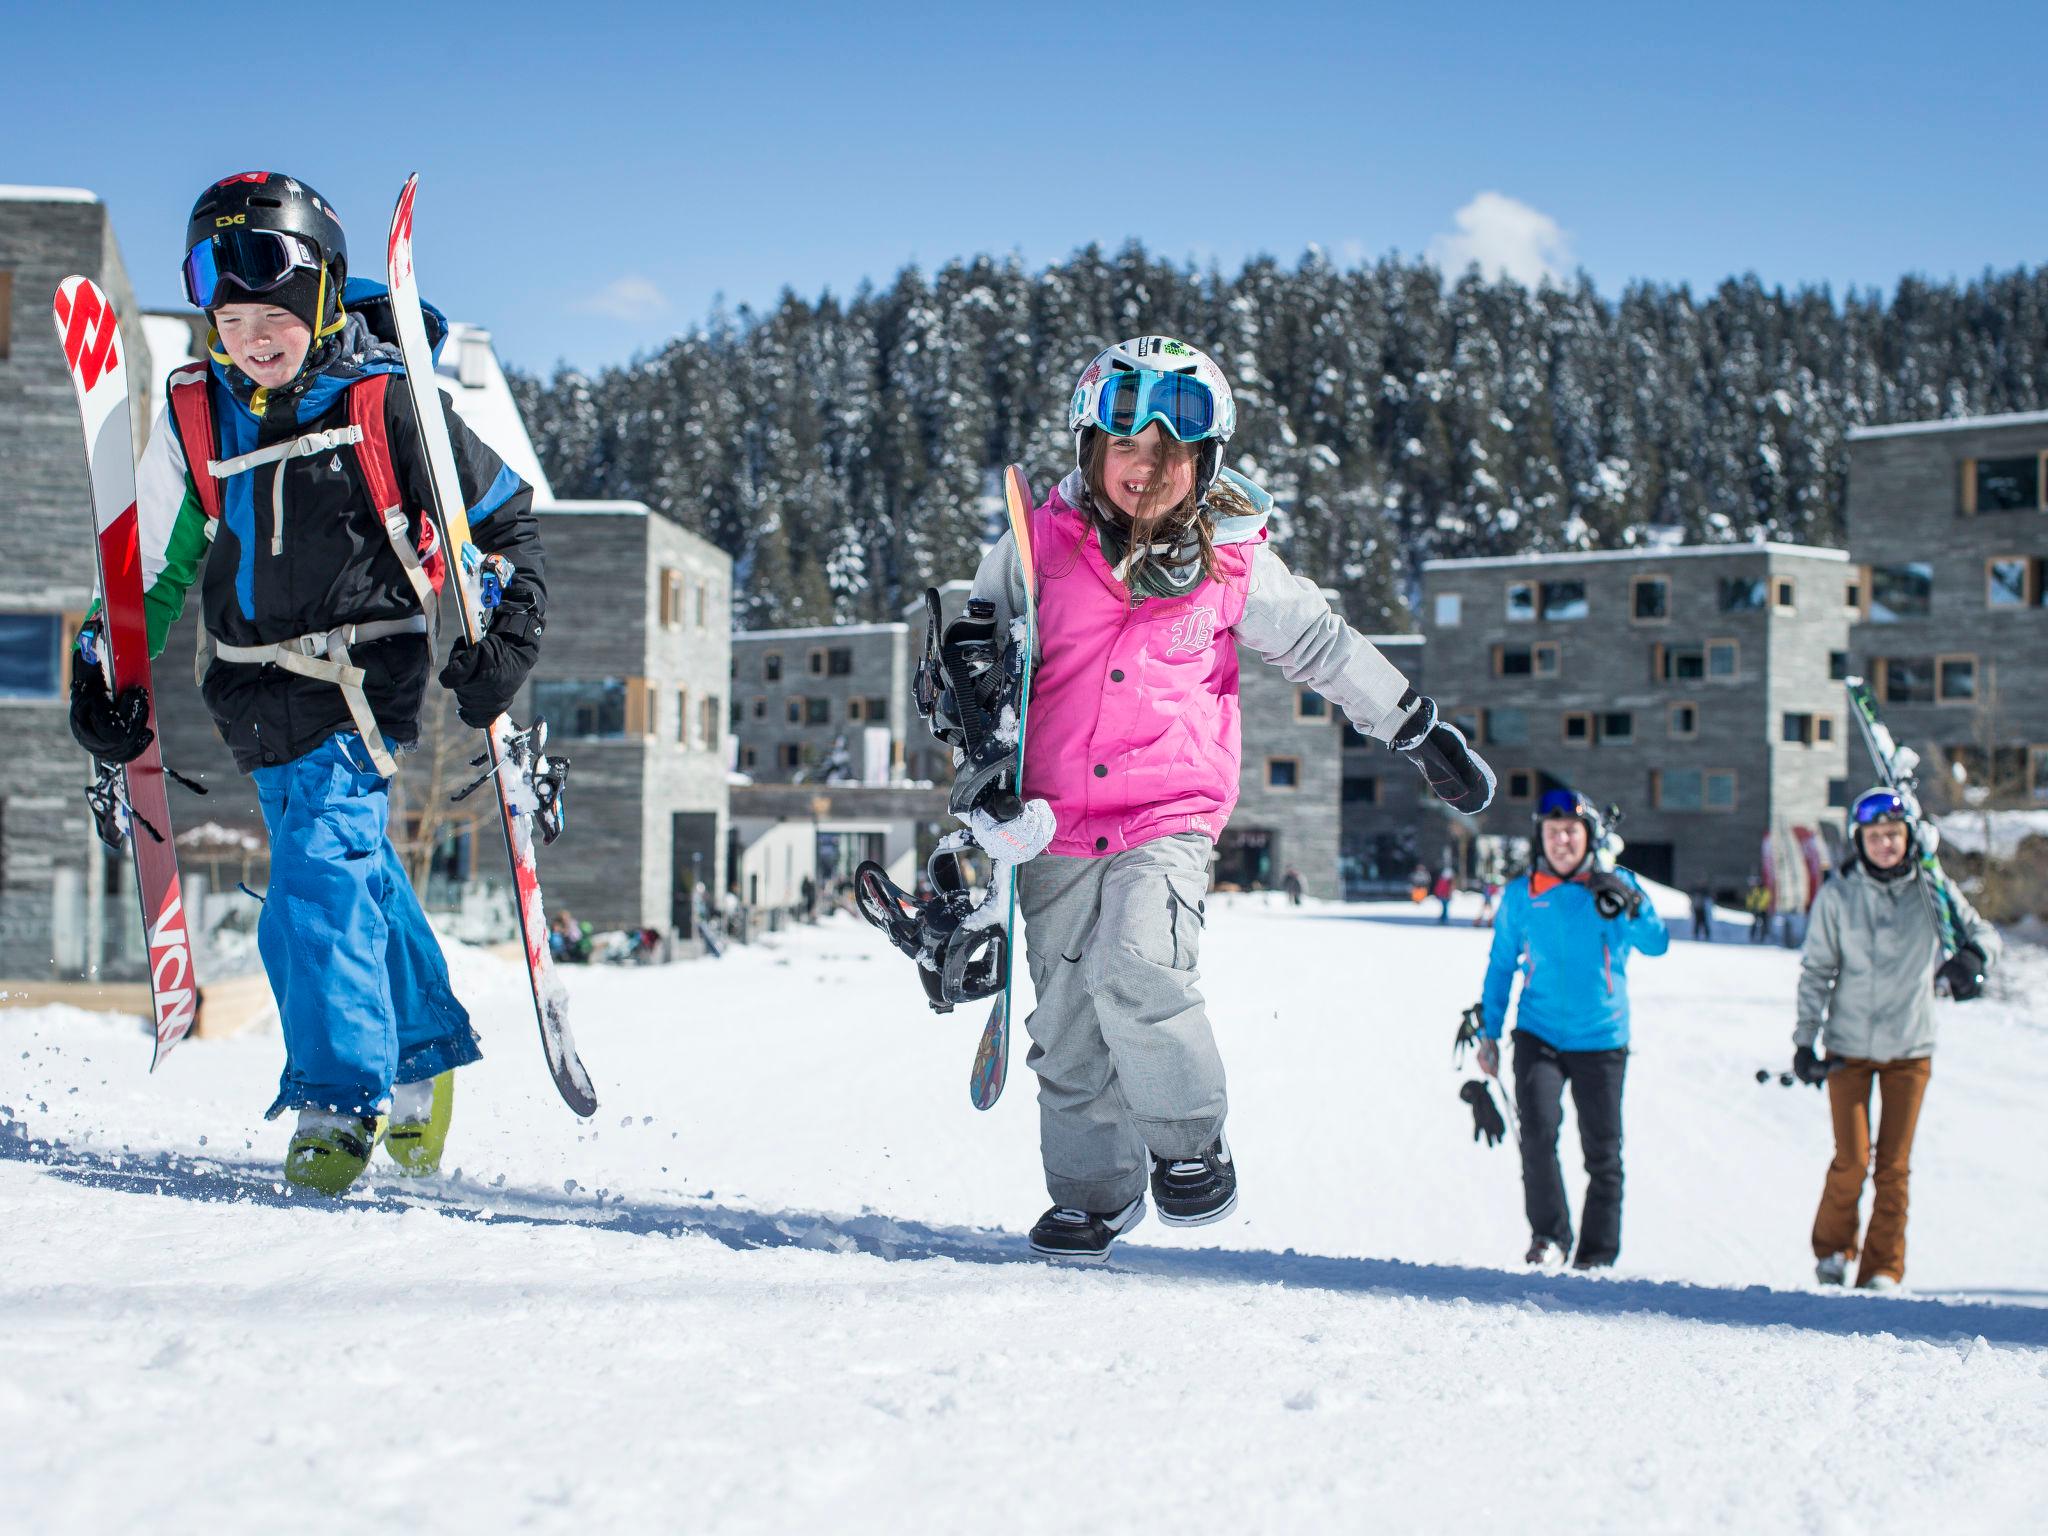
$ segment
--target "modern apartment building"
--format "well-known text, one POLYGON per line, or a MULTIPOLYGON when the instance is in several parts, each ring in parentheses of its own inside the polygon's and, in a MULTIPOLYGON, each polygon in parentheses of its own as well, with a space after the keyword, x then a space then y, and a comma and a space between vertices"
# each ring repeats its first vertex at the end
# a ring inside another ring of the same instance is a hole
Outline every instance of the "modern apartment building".
POLYGON ((1629 866, 1654 879, 1733 894, 1759 869, 1763 839, 1774 826, 1839 826, 1849 730, 1841 687, 1850 624, 1864 600, 1863 582, 1845 552, 1800 546, 1753 544, 1426 562, 1422 607, 1432 694, 1482 749, 1500 776, 1500 793, 1476 830, 1522 837, 1541 791, 1562 784, 1621 809, 1629 866))
POLYGON ((838 782, 885 784, 903 776, 906 735, 915 718, 908 692, 910 670, 915 666, 910 625, 901 622, 737 632, 732 635, 731 725, 738 744, 737 768, 759 783, 838 782))
MULTIPOLYGON (((1943 804, 1961 784, 1987 789, 2001 803, 2048 801, 2048 411, 1852 430, 1849 435, 1848 526, 1851 554, 1864 584, 1850 636, 1850 665, 1871 679, 1888 724, 1937 771, 1923 773, 1923 788, 1932 804, 1943 804)), ((1850 757, 1858 789, 1870 775, 1871 767, 1859 747, 1850 757)))
MULTIPOLYGON (((1339 713, 1335 722, 1341 744, 1340 869, 1342 895, 1351 898, 1390 895, 1407 887, 1410 873, 1418 862, 1439 869, 1450 850, 1450 815, 1430 793, 1419 774, 1380 743, 1354 729, 1339 713)), ((1429 650, 1421 634, 1369 636, 1419 692, 1429 693, 1424 664, 1429 650)))

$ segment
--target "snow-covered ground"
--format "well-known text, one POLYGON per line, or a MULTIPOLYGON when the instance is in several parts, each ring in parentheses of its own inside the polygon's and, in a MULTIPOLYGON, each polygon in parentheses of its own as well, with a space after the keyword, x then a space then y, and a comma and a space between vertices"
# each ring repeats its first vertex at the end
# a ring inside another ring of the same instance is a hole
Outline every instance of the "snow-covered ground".
POLYGON ((570 971, 579 1040, 604 1106, 581 1124, 552 1095, 518 972, 476 951, 452 959, 489 1055, 461 1076, 450 1176, 421 1191, 385 1175, 339 1206, 286 1195, 278 1179, 286 1122, 260 1123, 282 1055, 275 1035, 183 1046, 152 1080, 139 1022, 52 1008, 0 1015, 0 1527, 30 1531, 411 1527, 441 1531, 1311 1530, 2005 1532, 2042 1528, 2048 1505, 2048 1190, 2041 1165, 2048 1039, 2026 1002, 2048 978, 2048 956, 2020 952, 1989 1001, 1950 1011, 1918 1142, 1907 1295, 1822 1294, 1811 1285, 1807 1232, 1830 1145, 1819 1095, 1753 1081, 1788 1061, 1795 955, 1723 942, 1635 963, 1624 1259, 1611 1277, 1527 1274, 1514 1152, 1474 1145, 1449 1053, 1458 1012, 1477 995, 1488 936, 1425 907, 1212 902, 1203 976, 1230 1069, 1241 1213, 1194 1233, 1142 1226, 1106 1271, 1034 1263, 1020 1235, 1042 1209, 1031 1080, 1018 1049, 1006 1098, 985 1116, 966 1097, 980 1008, 932 1018, 905 961, 850 917, 708 964, 570 971))

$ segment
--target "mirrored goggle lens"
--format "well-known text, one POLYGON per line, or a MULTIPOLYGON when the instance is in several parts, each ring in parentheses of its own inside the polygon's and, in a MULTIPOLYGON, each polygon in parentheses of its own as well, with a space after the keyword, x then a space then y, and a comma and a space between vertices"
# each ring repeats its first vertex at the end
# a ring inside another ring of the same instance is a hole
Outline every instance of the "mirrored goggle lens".
POLYGON ((1885 791, 1869 793, 1859 799, 1853 807, 1853 818, 1857 824, 1865 826, 1888 821, 1903 821, 1907 819, 1906 808, 1901 797, 1895 793, 1885 791))
POLYGON ((220 301, 222 284, 231 282, 252 295, 276 289, 296 271, 317 269, 319 259, 309 244, 295 236, 274 231, 225 231, 193 247, 183 264, 187 297, 196 308, 211 309, 220 301))
POLYGON ((1116 436, 1134 436, 1156 418, 1180 441, 1195 441, 1207 436, 1215 424, 1215 401, 1211 390, 1195 376, 1186 374, 1157 374, 1141 371, 1113 374, 1102 384, 1096 403, 1097 424, 1116 436))
POLYGON ((1581 813, 1578 798, 1573 792, 1553 790, 1545 793, 1539 801, 1538 815, 1542 820, 1554 817, 1576 817, 1581 813))

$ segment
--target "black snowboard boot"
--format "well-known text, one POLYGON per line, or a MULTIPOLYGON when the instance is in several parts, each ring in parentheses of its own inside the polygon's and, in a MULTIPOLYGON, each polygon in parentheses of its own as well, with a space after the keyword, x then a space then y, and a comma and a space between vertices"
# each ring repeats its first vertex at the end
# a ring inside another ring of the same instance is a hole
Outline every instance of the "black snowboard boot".
POLYGON ((1161 1223, 1171 1226, 1199 1226, 1220 1220, 1234 1211, 1237 1200, 1237 1177, 1227 1144, 1222 1133, 1195 1158, 1169 1160, 1152 1155, 1150 1185, 1161 1223))
POLYGON ((1141 1196, 1119 1211, 1106 1214, 1091 1213, 1073 1208, 1055 1206, 1041 1217, 1028 1235, 1032 1251, 1046 1257, 1091 1262, 1106 1259, 1114 1239, 1141 1223, 1145 1213, 1145 1199, 1141 1196))

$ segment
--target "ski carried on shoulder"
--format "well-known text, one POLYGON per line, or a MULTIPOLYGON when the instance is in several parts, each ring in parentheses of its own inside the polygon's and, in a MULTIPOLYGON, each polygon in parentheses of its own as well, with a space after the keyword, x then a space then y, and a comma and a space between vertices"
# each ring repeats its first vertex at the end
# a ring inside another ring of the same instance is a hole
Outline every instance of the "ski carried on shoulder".
MULTIPOLYGON (((564 1100, 578 1116, 589 1117, 598 1107, 594 1087, 575 1049, 568 1018, 567 992, 552 963, 532 837, 537 822, 549 842, 560 829, 561 774, 567 765, 545 756, 545 722, 521 733, 506 715, 500 715, 486 733, 485 774, 470 789, 490 781, 498 798, 516 897, 516 908, 542 1043, 551 1077, 564 1100)), ((420 302, 412 248, 417 172, 406 182, 392 217, 388 251, 388 285, 404 363, 404 375, 430 468, 434 516, 455 579, 464 638, 473 645, 482 637, 489 618, 492 572, 473 541, 420 302)))
POLYGON ((188 1035, 196 1019, 198 994, 170 813, 150 665, 140 552, 131 408, 118 314, 105 294, 89 277, 65 277, 53 299, 54 322, 80 412, 89 466, 101 608, 98 654, 78 655, 72 665, 101 665, 114 695, 139 685, 149 691, 151 742, 127 765, 96 764, 95 783, 86 792, 99 836, 112 849, 125 837, 132 853, 147 950, 155 1037, 152 1070, 188 1035))
POLYGON ((1927 901, 1946 960, 1955 956, 1960 943, 1960 926, 1938 858, 1938 832, 1924 820, 1917 796, 1918 753, 1898 744, 1879 716, 1874 692, 1866 680, 1852 675, 1844 680, 1850 706, 1865 745, 1885 785, 1900 797, 1913 822, 1912 852, 1921 874, 1919 883, 1927 901))

